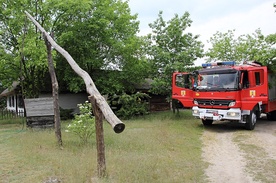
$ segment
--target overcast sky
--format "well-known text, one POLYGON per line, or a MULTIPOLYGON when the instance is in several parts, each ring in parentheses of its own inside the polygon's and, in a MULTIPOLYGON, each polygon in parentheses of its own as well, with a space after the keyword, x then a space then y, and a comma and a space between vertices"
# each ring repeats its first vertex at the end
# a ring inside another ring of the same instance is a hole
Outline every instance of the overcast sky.
POLYGON ((253 34, 259 27, 262 32, 265 35, 276 33, 276 10, 273 6, 276 0, 204 0, 129 0, 129 4, 132 14, 138 13, 138 19, 140 22, 140 31, 139 35, 145 35, 151 32, 151 30, 147 24, 152 23, 157 19, 160 10, 163 10, 163 18, 167 21, 174 17, 175 13, 182 17, 185 11, 190 12, 190 17, 193 22, 191 27, 186 30, 194 34, 200 34, 200 40, 206 45, 205 49, 208 47, 207 42, 214 33, 218 32, 226 32, 234 29, 237 36, 244 34, 253 34))

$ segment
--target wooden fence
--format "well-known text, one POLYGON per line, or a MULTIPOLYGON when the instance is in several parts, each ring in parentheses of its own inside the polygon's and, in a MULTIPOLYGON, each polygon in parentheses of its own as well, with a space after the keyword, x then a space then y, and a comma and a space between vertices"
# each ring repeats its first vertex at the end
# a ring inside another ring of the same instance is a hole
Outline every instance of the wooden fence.
POLYGON ((17 112, 17 113, 14 111, 10 111, 6 109, 0 109, 0 118, 1 120, 8 119, 20 118, 24 118, 24 112, 22 111, 17 112))

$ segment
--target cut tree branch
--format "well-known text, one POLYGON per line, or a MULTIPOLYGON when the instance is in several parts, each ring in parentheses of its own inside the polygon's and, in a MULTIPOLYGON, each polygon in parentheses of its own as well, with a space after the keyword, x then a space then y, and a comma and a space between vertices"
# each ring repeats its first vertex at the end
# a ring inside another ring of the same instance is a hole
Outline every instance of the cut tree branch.
POLYGON ((71 67, 84 81, 86 86, 86 90, 89 95, 94 97, 97 102, 98 107, 100 108, 104 116, 108 123, 112 126, 113 130, 117 133, 121 133, 124 130, 125 126, 122 122, 113 112, 103 96, 100 94, 89 74, 85 71, 79 67, 79 66, 71 56, 68 52, 58 45, 52 38, 38 22, 26 11, 25 12, 25 13, 28 17, 35 25, 46 37, 49 42, 52 46, 54 48, 61 54, 64 56, 71 67))

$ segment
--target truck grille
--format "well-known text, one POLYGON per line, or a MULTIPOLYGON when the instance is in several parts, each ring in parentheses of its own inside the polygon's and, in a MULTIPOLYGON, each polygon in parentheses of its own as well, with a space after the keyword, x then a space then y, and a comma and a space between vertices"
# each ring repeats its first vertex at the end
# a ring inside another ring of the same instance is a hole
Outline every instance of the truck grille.
POLYGON ((234 100, 228 100, 212 99, 197 99, 196 102, 197 100, 199 107, 200 105, 207 106, 205 105, 210 106, 230 106, 228 105, 232 102, 234 102, 234 100))

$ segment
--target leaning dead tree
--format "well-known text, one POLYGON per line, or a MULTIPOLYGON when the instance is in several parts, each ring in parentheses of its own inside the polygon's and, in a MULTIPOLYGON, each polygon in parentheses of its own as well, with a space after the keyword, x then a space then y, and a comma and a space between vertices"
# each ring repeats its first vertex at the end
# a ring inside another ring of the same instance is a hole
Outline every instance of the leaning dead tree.
POLYGON ((59 146, 62 147, 62 140, 61 131, 60 114, 58 98, 58 92, 59 88, 54 66, 53 61, 51 49, 51 45, 47 40, 47 39, 44 34, 44 39, 47 51, 47 53, 48 67, 51 78, 52 88, 52 94, 54 102, 54 116, 55 132, 58 142, 59 146))
POLYGON ((54 49, 56 49, 59 53, 63 55, 71 67, 74 71, 76 73, 84 80, 86 86, 86 90, 89 95, 89 100, 91 101, 96 121, 96 135, 98 156, 97 161, 98 159, 98 175, 101 177, 105 176, 105 154, 104 149, 105 149, 104 145, 103 130, 102 122, 104 117, 106 120, 112 127, 115 133, 121 133, 125 128, 124 124, 113 112, 103 96, 99 92, 90 76, 87 72, 80 68, 78 64, 74 60, 69 53, 57 44, 53 39, 37 21, 26 11, 24 12, 28 17, 42 33, 47 39, 54 49))

